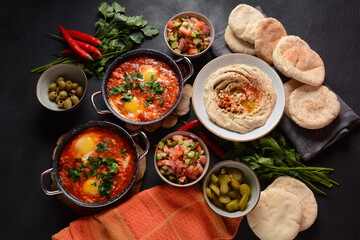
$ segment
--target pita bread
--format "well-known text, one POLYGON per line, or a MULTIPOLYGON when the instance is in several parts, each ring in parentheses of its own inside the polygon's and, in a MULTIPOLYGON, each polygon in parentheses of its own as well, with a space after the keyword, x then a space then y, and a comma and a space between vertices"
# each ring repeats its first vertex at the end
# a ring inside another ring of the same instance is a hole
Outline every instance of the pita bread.
POLYGON ((305 85, 304 84, 294 79, 292 79, 283 84, 285 95, 285 113, 290 119, 291 117, 291 116, 289 112, 290 96, 293 91, 297 88, 303 85, 305 85))
POLYGON ((231 50, 233 52, 237 53, 241 53, 253 55, 256 55, 255 48, 254 50, 254 45, 250 43, 236 37, 229 26, 227 26, 225 32, 224 36, 225 40, 226 43, 231 50))
POLYGON ((340 111, 340 104, 336 95, 325 86, 316 87, 308 85, 304 85, 295 89, 290 96, 289 112, 293 121, 300 126, 304 128, 311 129, 319 129, 324 127, 331 123, 338 115, 340 111))
POLYGON ((282 176, 275 179, 273 183, 269 185, 267 189, 278 188, 293 194, 299 199, 302 206, 302 218, 299 232, 300 231, 306 230, 315 222, 317 215, 318 207, 315 196, 311 190, 303 183, 295 178, 282 176))
POLYGON ((273 62, 276 68, 283 74, 288 77, 292 78, 309 85, 316 86, 320 86, 324 81, 325 75, 325 71, 324 64, 320 56, 313 50, 309 46, 305 41, 300 38, 296 36, 287 36, 280 39, 273 53, 273 62))
POLYGON ((237 37, 246 41, 252 44, 254 44, 255 40, 255 32, 256 22, 265 18, 262 13, 253 7, 246 4, 239 4, 238 6, 233 9, 229 16, 228 23, 229 26, 233 32, 237 37))
POLYGON ((272 188, 262 192, 261 193, 259 201, 255 208, 246 216, 250 227, 259 238, 263 240, 291 240, 295 238, 299 232, 302 214, 302 208, 299 199, 293 194, 277 188, 272 188))
POLYGON ((258 21, 256 25, 255 36, 255 50, 257 55, 266 62, 271 65, 273 64, 273 52, 277 44, 281 38, 287 36, 287 32, 281 23, 277 20, 273 18, 266 18, 258 21))

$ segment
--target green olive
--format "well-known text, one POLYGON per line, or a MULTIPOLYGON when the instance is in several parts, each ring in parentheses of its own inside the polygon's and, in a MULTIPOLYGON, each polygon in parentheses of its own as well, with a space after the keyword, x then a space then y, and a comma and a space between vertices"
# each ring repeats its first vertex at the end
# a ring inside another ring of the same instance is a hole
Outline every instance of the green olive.
POLYGON ((57 84, 55 83, 51 83, 48 88, 49 92, 52 92, 56 90, 57 86, 57 84))
POLYGON ((53 101, 57 98, 58 94, 56 91, 53 91, 49 93, 49 98, 52 102, 53 101))
POLYGON ((82 97, 83 93, 84 93, 84 89, 80 86, 79 85, 76 89, 76 94, 78 97, 82 97))
POLYGON ((65 91, 61 91, 59 94, 60 98, 62 99, 66 99, 68 97, 68 93, 65 91))
POLYGON ((80 85, 77 83, 73 83, 72 85, 72 89, 76 90, 76 88, 80 85))
POLYGON ((57 104, 59 108, 64 108, 64 100, 59 99, 61 100, 57 101, 57 104))
POLYGON ((60 96, 58 95, 55 100, 56 103, 58 104, 59 101, 62 100, 60 96))
POLYGON ((75 104, 79 103, 79 99, 76 95, 72 95, 71 97, 70 95, 70 98, 72 102, 73 105, 77 105, 75 104))
POLYGON ((210 181, 214 183, 217 183, 218 182, 218 178, 215 174, 211 174, 211 180, 210 181))
POLYGON ((72 89, 70 92, 70 96, 75 95, 76 95, 76 90, 72 89))
POLYGON ((60 90, 61 91, 59 87, 57 87, 55 91, 59 94, 60 90))
POLYGON ((71 100, 72 99, 68 98, 64 101, 64 108, 66 109, 70 109, 72 106, 73 105, 71 100))
POLYGON ((64 77, 58 77, 56 80, 56 84, 57 82, 58 86, 60 81, 64 81, 65 83, 65 81, 64 77))
POLYGON ((64 90, 66 85, 65 81, 59 81, 58 84, 60 90, 64 90))
POLYGON ((66 91, 70 91, 72 88, 72 84, 73 84, 71 80, 67 80, 65 83, 66 84, 65 87, 66 91))

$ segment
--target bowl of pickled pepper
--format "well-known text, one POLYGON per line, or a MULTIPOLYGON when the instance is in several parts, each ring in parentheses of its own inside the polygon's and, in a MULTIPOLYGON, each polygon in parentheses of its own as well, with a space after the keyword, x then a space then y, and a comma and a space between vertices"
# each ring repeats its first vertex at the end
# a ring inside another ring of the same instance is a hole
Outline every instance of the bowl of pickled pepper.
POLYGON ((203 192, 205 200, 211 209, 221 216, 232 218, 236 218, 244 216, 251 212, 258 202, 261 190, 259 181, 254 171, 253 171, 246 165, 240 162, 229 160, 222 161, 215 165, 208 172, 203 183, 203 192))
POLYGON ((85 97, 87 90, 88 80, 86 75, 83 70, 76 66, 72 64, 63 63, 61 64, 57 64, 51 67, 42 73, 38 80, 36 91, 37 97, 40 103, 46 108, 52 111, 60 112, 69 111, 74 109, 78 107, 82 102, 85 97))

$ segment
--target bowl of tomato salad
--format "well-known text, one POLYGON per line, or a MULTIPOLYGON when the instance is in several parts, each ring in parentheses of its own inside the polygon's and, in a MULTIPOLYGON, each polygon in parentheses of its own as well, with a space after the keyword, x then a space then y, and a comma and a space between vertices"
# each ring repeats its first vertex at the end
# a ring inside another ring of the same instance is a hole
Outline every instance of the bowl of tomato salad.
POLYGON ((213 25, 209 19, 203 15, 199 13, 193 12, 183 12, 174 16, 166 23, 164 31, 164 38, 166 43, 169 48, 175 55, 180 56, 185 56, 191 58, 195 58, 200 56, 206 52, 211 46, 215 35, 215 31, 213 25))
POLYGON ((209 167, 209 162, 210 162, 208 149, 203 141, 196 135, 190 132, 184 131, 178 131, 169 134, 162 139, 157 145, 155 152, 154 159, 155 168, 160 177, 168 184, 179 187, 187 187, 195 184, 201 180, 205 175, 209 167))

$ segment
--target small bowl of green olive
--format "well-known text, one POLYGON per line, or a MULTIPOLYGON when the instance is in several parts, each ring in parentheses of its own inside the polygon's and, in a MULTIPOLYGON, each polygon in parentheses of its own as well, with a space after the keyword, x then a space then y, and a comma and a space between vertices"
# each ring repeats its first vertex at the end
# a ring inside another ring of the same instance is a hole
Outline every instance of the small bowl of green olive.
POLYGON ((71 64, 58 64, 51 67, 45 71, 40 77, 38 81, 37 86, 36 92, 39 102, 46 108, 50 110, 59 112, 72 110, 79 106, 83 100, 86 94, 87 90, 87 86, 88 80, 85 73, 80 68, 75 65, 71 64))
POLYGON ((233 160, 225 160, 227 161, 222 161, 215 165, 213 167, 207 174, 203 183, 203 191, 204 197, 209 207, 218 214, 225 217, 234 218, 242 217, 248 214, 257 205, 260 195, 261 190, 259 181, 254 171, 244 164, 233 160))

